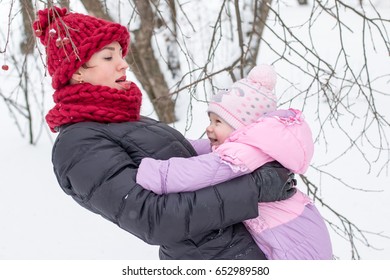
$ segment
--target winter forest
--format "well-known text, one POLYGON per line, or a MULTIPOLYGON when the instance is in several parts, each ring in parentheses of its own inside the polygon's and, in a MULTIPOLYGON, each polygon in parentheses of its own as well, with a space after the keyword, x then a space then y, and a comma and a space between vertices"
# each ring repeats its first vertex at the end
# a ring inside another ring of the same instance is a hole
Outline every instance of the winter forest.
POLYGON ((262 63, 273 64, 278 74, 276 92, 280 108, 296 108, 302 110, 312 129, 315 142, 315 154, 308 171, 298 177, 298 187, 312 198, 326 221, 333 242, 335 259, 390 259, 390 189, 390 111, 390 0, 216 0, 212 1, 156 0, 139 1, 135 0, 108 1, 80 0, 44 1, 32 0, 0 0, 0 133, 0 259, 158 259, 157 250, 100 218, 85 212, 60 190, 54 177, 50 161, 50 150, 56 136, 47 127, 44 117, 53 104, 50 77, 45 68, 45 51, 37 41, 31 26, 37 10, 52 5, 67 7, 71 11, 90 14, 126 25, 131 33, 130 51, 126 59, 129 65, 128 77, 139 85, 143 93, 142 114, 169 124, 191 139, 203 138, 205 128, 209 122, 206 112, 207 104, 213 94, 245 76, 254 65, 262 63), (87 219, 90 227, 81 225, 76 230, 88 232, 98 229, 89 245, 77 246, 77 242, 84 243, 89 240, 71 240, 74 225, 66 223, 67 217, 80 215, 80 224, 87 219), (57 231, 45 240, 45 233, 62 227, 67 229, 57 231), (138 249, 123 251, 123 241, 138 249), (38 252, 32 240, 45 248, 38 252), (67 235, 71 241, 59 244, 58 239, 66 239, 67 235), (97 251, 76 252, 95 247, 97 251))

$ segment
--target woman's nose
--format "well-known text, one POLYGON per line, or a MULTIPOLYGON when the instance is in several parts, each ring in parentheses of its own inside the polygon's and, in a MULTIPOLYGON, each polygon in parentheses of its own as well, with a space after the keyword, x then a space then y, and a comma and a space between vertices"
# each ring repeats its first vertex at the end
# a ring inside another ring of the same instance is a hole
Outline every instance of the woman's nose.
POLYGON ((129 66, 125 58, 122 58, 120 63, 119 66, 120 70, 123 70, 128 68, 129 66))

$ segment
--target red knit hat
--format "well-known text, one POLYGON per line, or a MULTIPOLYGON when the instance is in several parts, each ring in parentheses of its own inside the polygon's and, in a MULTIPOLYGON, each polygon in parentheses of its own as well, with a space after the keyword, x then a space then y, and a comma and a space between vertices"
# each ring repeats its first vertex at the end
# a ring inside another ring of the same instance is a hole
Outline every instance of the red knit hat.
POLYGON ((54 89, 59 89, 68 84, 73 74, 85 63, 90 59, 93 54, 112 42, 116 41, 121 45, 123 58, 127 54, 130 37, 129 33, 126 27, 116 23, 106 21, 95 17, 77 13, 69 13, 66 8, 51 7, 38 11, 38 19, 33 23, 33 27, 42 44, 46 47, 47 65, 49 74, 52 76, 52 85, 54 89))

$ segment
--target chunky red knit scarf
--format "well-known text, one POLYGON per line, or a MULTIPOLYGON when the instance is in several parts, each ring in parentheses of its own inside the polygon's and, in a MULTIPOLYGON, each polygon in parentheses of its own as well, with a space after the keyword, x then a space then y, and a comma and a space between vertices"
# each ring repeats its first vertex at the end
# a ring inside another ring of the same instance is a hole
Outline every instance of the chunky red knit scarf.
POLYGON ((56 105, 50 110, 46 116, 46 120, 52 132, 57 132, 60 126, 66 124, 90 121, 104 123, 115 123, 139 120, 142 95, 136 84, 132 83, 129 90, 119 90, 103 86, 96 86, 86 83, 82 84, 70 85, 56 91, 53 96, 56 105))

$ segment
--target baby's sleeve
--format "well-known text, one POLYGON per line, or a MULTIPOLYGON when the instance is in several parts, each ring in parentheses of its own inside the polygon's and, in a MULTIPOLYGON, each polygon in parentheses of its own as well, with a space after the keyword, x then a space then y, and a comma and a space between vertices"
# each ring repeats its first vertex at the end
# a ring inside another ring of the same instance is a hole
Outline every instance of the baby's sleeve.
POLYGON ((187 158, 174 157, 167 160, 158 160, 151 158, 144 158, 139 166, 136 180, 141 186, 158 194, 183 192, 194 191, 226 181, 248 173, 240 170, 234 170, 227 164, 221 160, 218 154, 214 153, 209 153, 203 155, 187 158))
POLYGON ((211 152, 211 145, 209 139, 201 139, 193 140, 187 139, 191 144, 195 150, 197 154, 197 155, 201 155, 206 154, 211 152))

